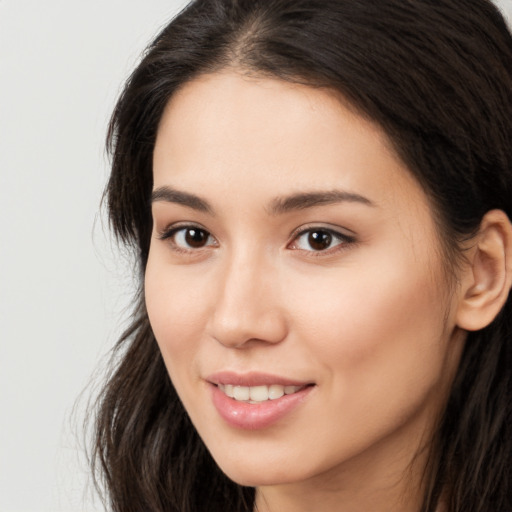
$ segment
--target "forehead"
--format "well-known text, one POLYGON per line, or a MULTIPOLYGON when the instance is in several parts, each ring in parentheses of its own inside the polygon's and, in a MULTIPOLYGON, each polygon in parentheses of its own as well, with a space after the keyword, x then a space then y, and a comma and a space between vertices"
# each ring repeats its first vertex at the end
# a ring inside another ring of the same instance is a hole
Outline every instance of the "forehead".
POLYGON ((261 200, 270 194, 279 195, 306 189, 342 189, 365 195, 375 204, 400 203, 406 207, 428 206, 428 201, 420 186, 393 150, 387 137, 379 126, 359 115, 334 92, 267 78, 248 77, 234 72, 223 72, 199 77, 183 86, 169 101, 161 120, 154 152, 154 186, 170 185, 196 192, 199 185, 204 194, 225 194, 224 199, 232 197, 234 190, 243 195, 250 192, 251 200, 261 195, 261 200))

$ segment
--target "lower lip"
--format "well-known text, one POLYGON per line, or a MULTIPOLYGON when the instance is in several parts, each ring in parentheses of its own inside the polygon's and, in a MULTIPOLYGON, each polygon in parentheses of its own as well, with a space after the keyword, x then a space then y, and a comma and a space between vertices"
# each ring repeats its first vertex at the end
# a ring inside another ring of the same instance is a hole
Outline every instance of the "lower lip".
POLYGON ((285 395, 279 399, 271 400, 256 404, 250 404, 245 402, 237 401, 229 397, 216 386, 211 384, 213 403, 219 414, 226 422, 232 426, 242 429, 249 430, 254 430, 263 429, 269 427, 291 412, 303 402, 312 390, 314 386, 308 386, 293 394, 285 395))

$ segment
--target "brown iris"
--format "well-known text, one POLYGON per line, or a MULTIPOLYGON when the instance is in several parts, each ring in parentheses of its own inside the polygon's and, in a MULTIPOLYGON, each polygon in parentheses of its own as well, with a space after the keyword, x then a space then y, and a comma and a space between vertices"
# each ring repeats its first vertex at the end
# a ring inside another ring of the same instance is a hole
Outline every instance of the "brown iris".
POLYGON ((311 231, 308 236, 308 243, 312 249, 320 251, 327 249, 331 245, 332 241, 332 234, 327 231, 311 231))
POLYGON ((196 248, 200 248, 205 246, 208 240, 209 235, 207 231, 201 229, 195 228, 187 228, 185 235, 185 240, 187 244, 191 247, 196 248))

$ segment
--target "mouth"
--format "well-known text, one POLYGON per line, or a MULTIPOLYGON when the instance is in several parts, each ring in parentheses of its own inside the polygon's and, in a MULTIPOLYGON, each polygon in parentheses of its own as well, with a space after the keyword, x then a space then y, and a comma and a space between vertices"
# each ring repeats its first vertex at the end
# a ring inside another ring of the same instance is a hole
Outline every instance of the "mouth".
POLYGON ((283 417, 302 407, 311 395, 311 391, 317 384, 302 380, 290 379, 282 376, 256 372, 246 372, 242 374, 230 371, 222 371, 209 376, 205 379, 211 390, 212 402, 218 413, 229 425, 238 429, 252 430, 265 429, 278 424, 283 417))
POLYGON ((278 384, 251 386, 247 386, 228 384, 216 384, 219 390, 223 392, 226 396, 235 400, 235 401, 253 404, 260 404, 269 401, 279 399, 285 395, 292 395, 313 384, 299 385, 282 385, 278 384))

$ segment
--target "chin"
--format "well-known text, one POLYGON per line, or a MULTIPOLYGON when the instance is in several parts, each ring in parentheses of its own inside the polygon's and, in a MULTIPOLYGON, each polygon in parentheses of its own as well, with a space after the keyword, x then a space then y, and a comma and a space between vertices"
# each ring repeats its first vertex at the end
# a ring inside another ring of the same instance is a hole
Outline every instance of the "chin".
POLYGON ((219 467, 227 477, 236 483, 242 486, 253 487, 259 487, 288 484, 303 480, 308 476, 302 475, 295 467, 295 471, 291 472, 289 466, 286 462, 277 462, 262 461, 252 465, 246 458, 246 460, 234 462, 230 461, 223 461, 220 464, 216 461, 219 467))
POLYGON ((239 471, 224 472, 227 477, 239 485, 247 487, 259 487, 280 485, 292 483, 296 481, 294 478, 290 478, 290 475, 263 475, 260 473, 256 474, 252 473, 245 468, 244 470, 239 472, 239 471))

